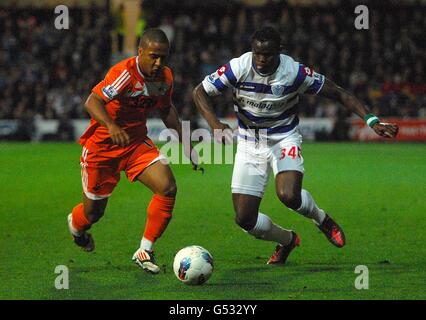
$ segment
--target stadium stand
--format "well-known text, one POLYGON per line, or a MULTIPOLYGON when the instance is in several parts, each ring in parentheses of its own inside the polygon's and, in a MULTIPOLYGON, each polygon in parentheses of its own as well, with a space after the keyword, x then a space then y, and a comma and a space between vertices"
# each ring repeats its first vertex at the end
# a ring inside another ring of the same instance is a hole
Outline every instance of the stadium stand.
MULTIPOLYGON (((250 36, 255 28, 263 24, 273 25, 281 31, 285 53, 306 64, 353 92, 370 106, 374 112, 383 116, 405 118, 426 118, 426 51, 424 37, 426 22, 424 18, 425 4, 403 5, 391 2, 385 6, 370 4, 370 30, 358 30, 354 28, 354 2, 342 0, 337 6, 292 6, 283 1, 267 1, 262 7, 248 7, 237 1, 224 1, 206 2, 201 5, 194 1, 169 1, 145 0, 142 5, 147 21, 146 27, 162 27, 172 40, 172 53, 169 63, 175 74, 174 100, 183 119, 194 120, 195 110, 191 95, 192 89, 203 77, 233 57, 238 56, 249 49, 250 36)), ((34 8, 0 7, 0 119, 20 119, 25 123, 32 119, 83 119, 89 117, 83 109, 83 104, 92 87, 101 79, 113 60, 115 53, 112 49, 111 34, 113 27, 113 15, 107 10, 94 6, 87 8, 70 7, 70 30, 56 30, 53 25, 52 9, 34 8)), ((342 117, 334 103, 306 96, 300 102, 301 117, 342 117)), ((218 115, 222 117, 232 116, 231 91, 223 97, 216 98, 218 115)))

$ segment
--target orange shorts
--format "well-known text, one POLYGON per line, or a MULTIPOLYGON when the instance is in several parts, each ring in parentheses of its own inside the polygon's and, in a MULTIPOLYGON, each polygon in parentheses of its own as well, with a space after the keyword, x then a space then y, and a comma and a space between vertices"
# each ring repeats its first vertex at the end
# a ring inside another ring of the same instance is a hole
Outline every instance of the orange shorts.
POLYGON ((152 141, 148 137, 142 142, 133 144, 127 147, 121 148, 97 148, 97 144, 88 143, 83 147, 83 151, 80 160, 83 190, 86 196, 92 200, 99 200, 109 197, 120 180, 120 172, 125 171, 127 178, 133 183, 143 170, 158 160, 166 160, 167 158, 162 155, 152 141))

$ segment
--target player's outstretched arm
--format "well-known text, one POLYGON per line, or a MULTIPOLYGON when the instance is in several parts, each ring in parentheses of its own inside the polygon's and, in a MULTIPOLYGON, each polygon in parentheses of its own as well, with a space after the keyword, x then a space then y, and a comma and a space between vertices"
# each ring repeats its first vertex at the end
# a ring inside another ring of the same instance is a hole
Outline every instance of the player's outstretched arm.
POLYGON ((108 114, 105 109, 105 104, 103 100, 99 96, 94 93, 91 93, 85 103, 85 107, 89 114, 97 121, 103 126, 107 127, 113 143, 122 146, 122 147, 127 145, 130 143, 130 139, 127 133, 114 122, 108 114))
POLYGON ((380 121, 378 117, 370 113, 367 107, 352 94, 346 90, 326 78, 322 89, 320 90, 319 95, 339 102, 352 112, 356 114, 361 118, 379 135, 384 137, 393 138, 397 135, 398 131, 398 127, 396 124, 384 123, 380 121))
POLYGON ((209 97, 206 93, 201 83, 193 90, 193 96, 194 102, 198 110, 202 117, 206 120, 212 131, 215 135, 215 130, 219 130, 221 134, 223 131, 222 139, 222 143, 227 144, 233 142, 232 133, 232 129, 228 126, 230 125, 220 122, 215 113, 211 102, 209 97))
POLYGON ((175 130, 178 134, 179 140, 184 146, 185 155, 191 160, 194 170, 200 170, 204 174, 204 169, 198 166, 198 156, 197 152, 193 148, 190 142, 188 143, 182 139, 182 126, 177 109, 172 103, 169 108, 165 108, 160 110, 160 115, 162 120, 166 127, 175 130))

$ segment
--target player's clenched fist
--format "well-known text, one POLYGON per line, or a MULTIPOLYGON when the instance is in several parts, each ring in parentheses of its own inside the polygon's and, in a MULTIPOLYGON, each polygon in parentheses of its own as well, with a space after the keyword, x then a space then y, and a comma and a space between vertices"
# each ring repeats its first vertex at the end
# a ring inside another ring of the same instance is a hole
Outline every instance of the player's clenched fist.
POLYGON ((230 126, 227 124, 219 122, 212 126, 212 129, 215 141, 216 141, 225 145, 230 144, 233 142, 233 132, 230 126))
POLYGON ((130 141, 130 139, 127 133, 121 128, 118 125, 114 124, 110 124, 109 126, 108 124, 108 130, 113 143, 118 145, 122 147, 129 145, 130 141))
POLYGON ((372 126, 373 130, 379 135, 383 137, 392 138, 393 138, 397 135, 399 127, 395 124, 386 123, 378 122, 372 126))

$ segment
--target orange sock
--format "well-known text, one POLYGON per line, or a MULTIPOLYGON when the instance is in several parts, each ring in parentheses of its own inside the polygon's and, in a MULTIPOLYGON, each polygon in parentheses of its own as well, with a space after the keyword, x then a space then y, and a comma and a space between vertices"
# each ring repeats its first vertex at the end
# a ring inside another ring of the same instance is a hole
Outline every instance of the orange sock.
POLYGON ((90 228, 91 224, 84 214, 84 210, 83 203, 79 204, 73 208, 72 213, 72 224, 77 231, 86 230, 90 228))
POLYGON ((172 216, 172 212, 174 207, 175 201, 175 197, 160 196, 155 193, 148 207, 148 217, 145 229, 144 236, 145 238, 154 243, 156 239, 160 237, 166 228, 172 216))

